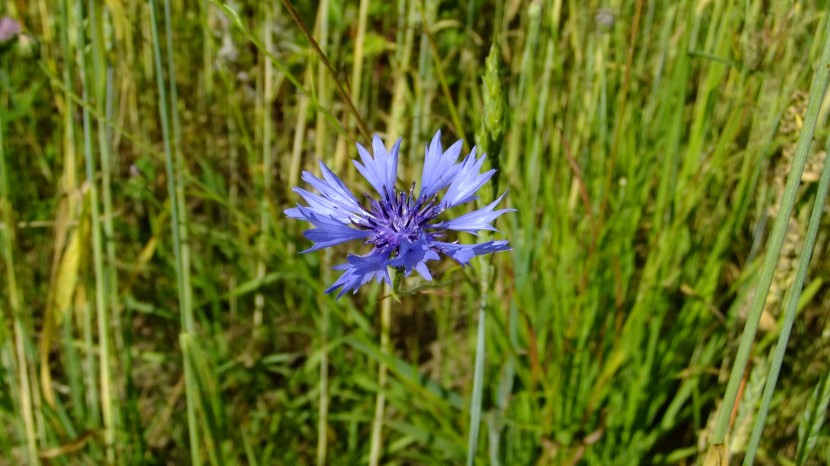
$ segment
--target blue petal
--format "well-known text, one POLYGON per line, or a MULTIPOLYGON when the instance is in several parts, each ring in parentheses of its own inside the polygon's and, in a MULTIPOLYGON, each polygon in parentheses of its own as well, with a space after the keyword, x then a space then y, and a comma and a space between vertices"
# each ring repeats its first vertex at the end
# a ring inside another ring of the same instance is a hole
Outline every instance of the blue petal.
MULTIPOLYGON (((360 219, 361 215, 343 209, 341 205, 319 194, 313 193, 301 188, 296 187, 292 190, 301 195, 308 204, 308 208, 320 215, 336 219, 342 223, 347 225, 360 219)), ((288 209, 284 211, 286 215, 292 218, 306 219, 297 209, 288 209)))
POLYGON ((432 250, 423 236, 413 242, 408 239, 404 239, 399 245, 398 256, 394 259, 389 261, 390 266, 404 268, 405 276, 409 276, 413 269, 417 271, 427 280, 431 280, 431 276, 425 262, 431 260, 440 260, 439 254, 432 250))
POLYGON ((327 216, 321 215, 306 207, 299 205, 295 210, 289 209, 286 213, 294 214, 299 212, 303 219, 308 221, 313 224, 316 228, 304 231, 304 236, 315 243, 313 247, 303 252, 309 252, 321 249, 352 240, 367 238, 375 234, 370 230, 360 230, 348 226, 337 219, 327 216))
POLYGON ((374 158, 361 144, 357 144, 358 151, 362 161, 362 164, 356 160, 353 162, 359 171, 375 189, 380 195, 383 200, 387 195, 391 197, 395 195, 395 185, 397 177, 397 173, 398 153, 402 139, 400 137, 393 146, 390 151, 387 151, 379 137, 376 134, 373 138, 373 146, 374 158))
MULTIPOLYGON (((319 192, 319 194, 310 192, 301 188, 293 188, 293 190, 302 196, 309 203, 307 207, 319 215, 334 218, 347 225, 356 222, 367 215, 357 200, 345 185, 321 160, 320 165, 323 179, 318 178, 309 172, 304 170, 302 178, 319 192)), ((296 208, 286 209, 285 213, 289 218, 305 219, 304 215, 296 208)))
POLYGON ((484 173, 479 173, 483 164, 486 155, 482 155, 480 159, 476 159, 476 149, 474 146, 471 152, 458 167, 457 172, 454 173, 449 188, 442 201, 445 208, 449 208, 477 199, 476 193, 481 187, 485 183, 493 176, 496 170, 492 169, 484 173))
POLYGON ((391 248, 381 249, 375 248, 368 254, 364 256, 348 255, 348 262, 332 267, 336 270, 343 270, 345 271, 332 286, 330 286, 324 293, 329 293, 339 288, 343 287, 337 296, 338 300, 342 295, 351 290, 356 291, 359 287, 373 279, 379 282, 383 280, 391 286, 392 282, 388 270, 388 259, 391 252, 391 248))
POLYGON ((497 231, 490 223, 503 213, 517 211, 511 208, 494 211, 494 207, 504 198, 507 193, 506 192, 492 203, 482 208, 453 219, 435 224, 430 228, 441 229, 446 229, 469 232, 475 234, 481 230, 497 231))
POLYGON ((289 208, 284 210, 284 213, 287 217, 297 219, 305 220, 305 218, 297 206, 296 208, 289 208))
POLYGON ((455 163, 462 149, 463 141, 459 140, 444 152, 442 152, 442 146, 440 140, 441 133, 440 129, 435 135, 425 151, 425 161, 423 167, 420 196, 430 197, 434 194, 449 186, 459 167, 455 163))
POLYGON ((512 250, 507 241, 502 240, 500 241, 490 241, 485 243, 469 245, 434 241, 432 245, 438 249, 444 254, 458 262, 465 267, 471 260, 475 256, 498 252, 512 250))

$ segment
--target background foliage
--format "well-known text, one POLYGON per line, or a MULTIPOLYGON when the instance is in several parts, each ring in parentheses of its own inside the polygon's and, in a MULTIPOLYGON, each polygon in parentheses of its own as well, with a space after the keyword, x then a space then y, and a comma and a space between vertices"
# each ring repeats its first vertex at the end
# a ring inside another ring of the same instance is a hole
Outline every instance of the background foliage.
MULTIPOLYGON (((368 144, 370 131, 391 140, 403 136, 401 180, 406 184, 419 176, 424 145, 441 128, 446 146, 459 138, 486 150, 516 212, 497 222, 515 250, 494 256, 489 293, 483 422, 478 451, 480 464, 690 464, 703 455, 752 296, 769 227, 775 219, 807 103, 809 82, 828 28, 824 2, 520 0, 295 2, 294 9, 327 60, 323 61, 284 4, 249 1, 42 0, 35 2, 8 0, 0 11, 21 23, 23 33, 0 44, 0 153, 3 189, 0 357, 0 464, 102 464, 359 464, 367 460, 379 361, 389 366, 383 460, 390 464, 456 464, 466 456, 479 271, 443 262, 433 284, 407 279, 405 296, 393 305, 391 356, 379 351, 377 318, 382 289, 375 284, 337 301, 323 294, 346 250, 304 255, 303 224, 285 218, 281 210, 294 205, 300 172, 323 160, 359 192, 353 141, 368 144)), ((763 464, 830 463, 830 434, 824 423, 829 395, 830 334, 826 226, 824 219, 757 461, 763 464)), ((782 317, 781 305, 792 282, 825 152, 812 148, 731 425, 730 450, 738 461, 746 447, 782 317)), ((826 139, 822 106, 817 139, 826 139)))

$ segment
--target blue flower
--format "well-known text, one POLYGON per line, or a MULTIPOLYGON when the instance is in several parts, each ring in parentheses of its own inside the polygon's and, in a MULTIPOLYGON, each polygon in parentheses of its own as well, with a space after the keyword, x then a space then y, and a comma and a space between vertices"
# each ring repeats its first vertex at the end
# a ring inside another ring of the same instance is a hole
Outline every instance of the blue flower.
POLYGON ((396 186, 400 138, 388 151, 379 137, 374 135, 372 146, 373 155, 365 148, 357 143, 360 161, 354 160, 355 166, 377 193, 376 199, 364 193, 367 202, 361 203, 346 186, 324 163, 320 162, 322 179, 306 171, 302 177, 317 193, 297 187, 293 189, 308 203, 284 211, 288 217, 307 221, 315 227, 304 232, 304 236, 315 243, 306 253, 354 240, 363 240, 373 248, 367 255, 349 255, 347 262, 333 268, 345 272, 325 293, 340 289, 338 297, 372 280, 391 283, 389 267, 400 269, 408 277, 414 269, 428 281, 432 278, 426 262, 440 259, 440 252, 466 267, 474 256, 509 250, 509 243, 504 240, 473 244, 441 241, 448 230, 477 234, 481 230, 497 231, 491 224, 499 215, 516 209, 494 210, 507 193, 502 194, 496 201, 482 208, 454 218, 439 221, 439 216, 449 209, 477 200, 476 192, 494 175, 495 170, 481 171, 485 156, 477 158, 475 147, 461 162, 457 162, 462 148, 462 140, 443 151, 438 131, 426 149, 420 191, 416 196, 414 183, 409 191, 397 191, 396 186), (446 189, 440 201, 438 193, 446 189))

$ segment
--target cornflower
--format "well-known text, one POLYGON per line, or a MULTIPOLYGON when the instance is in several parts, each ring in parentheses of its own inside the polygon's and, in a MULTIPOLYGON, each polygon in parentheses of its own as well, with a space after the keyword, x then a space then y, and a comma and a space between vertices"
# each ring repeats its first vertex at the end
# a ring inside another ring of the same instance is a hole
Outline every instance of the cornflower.
POLYGON ((457 163, 462 147, 461 139, 443 152, 439 130, 426 148, 420 190, 416 196, 414 181, 408 191, 396 191, 398 160, 401 138, 388 151, 379 137, 375 135, 372 142, 373 156, 358 142, 357 147, 361 161, 354 160, 354 165, 379 195, 375 198, 364 192, 365 203, 361 203, 338 177, 320 160, 321 179, 305 170, 301 178, 317 190, 317 194, 298 187, 293 188, 308 204, 285 210, 287 217, 308 221, 315 227, 304 232, 304 236, 315 243, 305 253, 356 240, 362 240, 373 248, 365 255, 348 254, 347 262, 333 267, 344 272, 324 293, 330 293, 340 288, 338 298, 350 290, 354 291, 371 280, 384 281, 391 286, 390 267, 402 270, 407 277, 414 269, 426 280, 433 279, 426 262, 440 259, 439 252, 466 267, 474 256, 512 249, 506 240, 490 241, 478 244, 463 244, 443 241, 447 231, 467 232, 476 235, 482 230, 498 231, 491 224, 499 215, 516 209, 493 210, 507 193, 486 206, 455 218, 440 220, 441 216, 449 210, 478 199, 477 192, 495 173, 494 169, 480 173, 486 155, 476 158, 476 147, 462 161, 457 163), (438 194, 446 189, 442 197, 438 194))

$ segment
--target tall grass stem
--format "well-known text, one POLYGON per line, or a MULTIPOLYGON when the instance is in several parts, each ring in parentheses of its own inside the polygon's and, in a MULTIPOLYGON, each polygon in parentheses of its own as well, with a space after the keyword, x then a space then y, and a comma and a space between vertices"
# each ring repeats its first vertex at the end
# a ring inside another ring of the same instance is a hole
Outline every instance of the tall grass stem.
MULTIPOLYGON (((319 387, 317 439, 317 450, 316 460, 318 466, 322 466, 326 464, 328 445, 329 395, 329 344, 330 310, 331 302, 323 296, 318 295, 317 301, 320 312, 319 330, 320 328, 321 353, 319 371, 319 387)), ((329 0, 321 0, 318 6, 318 16, 316 32, 318 40, 325 52, 328 52, 329 32, 329 0)), ((330 103, 330 94, 328 90, 327 69, 321 60, 317 62, 317 96, 321 106, 327 107, 330 103)), ((315 132, 315 154, 323 154, 327 152, 328 139, 327 134, 327 123, 322 112, 317 112, 315 132)), ((321 263, 321 276, 327 279, 331 274, 331 251, 327 250, 323 255, 321 263)), ((352 95, 355 101, 359 100, 358 95, 352 95)), ((311 69, 307 73, 311 75, 311 69)), ((353 90, 359 90, 359 86, 353 90)))
MULTIPOLYGON (((171 215, 171 233, 173 240, 178 297, 179 301, 182 332, 189 334, 193 332, 193 319, 188 294, 185 290, 183 248, 180 227, 179 206, 176 183, 177 178, 174 166, 174 159, 167 103, 167 95, 164 79, 164 69, 162 62, 158 29, 158 18, 156 0, 150 0, 150 7, 152 44, 158 95, 158 101, 162 131, 165 159, 165 166, 171 215)), ((183 347, 182 357, 184 368, 189 442, 192 464, 201 464, 201 458, 198 426, 196 414, 197 389, 191 365, 183 347)), ((171 49, 167 53, 174 53, 171 49)), ((175 79, 173 75, 168 79, 175 79)))
MULTIPOLYGON (((377 378, 378 388, 371 437, 369 464, 371 466, 379 466, 382 453, 382 431, 385 412, 385 401, 386 399, 385 390, 387 379, 387 366, 385 362, 380 362, 378 368, 378 373, 377 378)), ((388 284, 384 286, 384 296, 381 303, 380 330, 380 352, 385 355, 389 353, 389 345, 391 325, 391 306, 393 298, 392 289, 388 284)))
POLYGON ((830 75, 830 23, 828 23, 823 50, 813 78, 806 114, 797 144, 794 157, 783 194, 780 209, 767 245, 767 252, 762 267, 760 276, 725 392, 723 401, 710 442, 710 452, 724 443, 731 415, 738 395, 738 391, 755 337, 760 319, 784 241, 789 221, 793 211, 802 174, 806 164, 821 104, 830 75))
MULTIPOLYGON (((101 389, 101 404, 103 419, 106 456, 108 464, 116 464, 115 447, 114 401, 111 383, 111 360, 109 340, 110 331, 109 320, 109 311, 106 301, 108 290, 103 262, 103 252, 102 225, 100 217, 98 191, 95 163, 93 156, 91 129, 92 125, 89 106, 85 104, 82 109, 83 127, 83 140, 87 183, 91 217, 93 265, 95 287, 95 307, 98 332, 98 343, 100 350, 99 381, 101 389)), ((85 54, 83 22, 79 22, 78 40, 81 66, 79 68, 83 99, 86 103, 89 99, 90 78, 87 74, 85 54)), ((95 1, 90 0, 88 14, 91 22, 95 21, 95 1)))
POLYGON ((470 420, 467 457, 467 466, 474 465, 477 450, 479 433, 481 421, 482 399, 484 384, 484 370, 486 354, 485 340, 486 336, 486 321, 490 268, 489 257, 482 256, 480 278, 480 303, 478 315, 478 320, 473 381, 473 387, 470 410, 470 420))
MULTIPOLYGON (((749 466, 753 464, 771 402, 788 344, 791 332, 795 319, 802 290, 821 223, 821 219, 830 184, 830 161, 825 160, 814 201, 807 230, 793 283, 790 289, 784 317, 765 386, 760 407, 755 420, 750 440, 743 463, 744 466, 749 466)), ((830 140, 825 149, 830 153, 830 140)))
POLYGON ((172 145, 174 158, 175 186, 175 201, 177 205, 177 229, 180 240, 181 255, 182 295, 184 302, 182 312, 185 322, 186 331, 193 333, 195 327, 193 312, 190 259, 190 249, 188 237, 188 215, 186 207, 185 190, 185 166, 183 153, 181 149, 181 125, 178 107, 178 92, 176 82, 177 75, 175 66, 171 8, 169 0, 164 0, 165 29, 167 53, 167 80, 169 88, 170 110, 172 125, 172 145))

